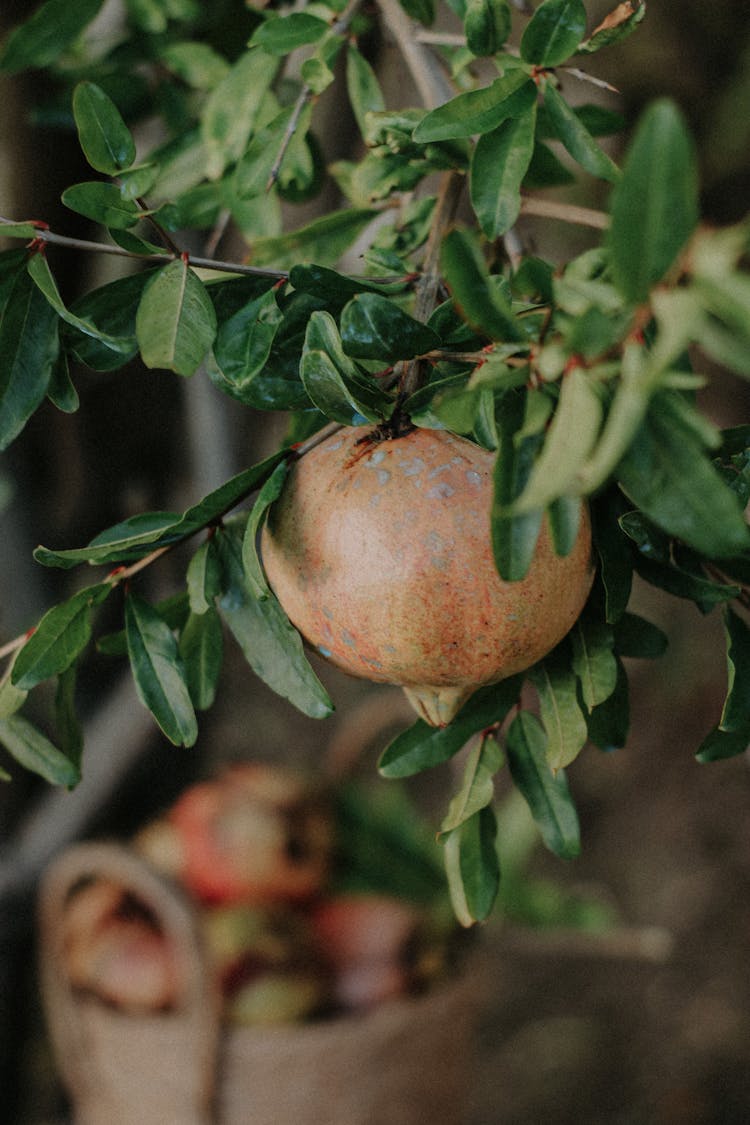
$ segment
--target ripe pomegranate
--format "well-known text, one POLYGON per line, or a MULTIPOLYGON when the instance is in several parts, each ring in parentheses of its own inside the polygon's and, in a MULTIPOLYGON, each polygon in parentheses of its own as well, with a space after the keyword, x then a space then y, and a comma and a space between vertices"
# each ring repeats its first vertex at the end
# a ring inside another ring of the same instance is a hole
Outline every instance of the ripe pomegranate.
POLYGON ((272 506, 262 539, 262 555, 269 582, 287 614, 306 640, 336 665, 354 676, 402 685, 418 713, 431 725, 446 725, 477 687, 498 681, 534 664, 560 641, 579 616, 593 582, 590 517, 585 509, 577 541, 569 556, 557 556, 545 524, 527 577, 517 582, 502 581, 495 568, 490 535, 493 454, 446 431, 419 429, 386 441, 364 428, 344 428, 304 454, 293 466, 279 500, 272 506))

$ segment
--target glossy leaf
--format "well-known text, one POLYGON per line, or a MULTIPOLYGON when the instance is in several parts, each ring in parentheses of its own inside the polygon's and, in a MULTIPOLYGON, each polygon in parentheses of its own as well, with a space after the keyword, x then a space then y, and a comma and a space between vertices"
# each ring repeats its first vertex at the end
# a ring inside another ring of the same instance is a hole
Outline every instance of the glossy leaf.
POLYGON ((56 408, 65 413, 73 413, 78 410, 80 403, 78 394, 70 376, 68 358, 64 353, 60 353, 53 367, 47 391, 47 398, 56 408))
POLYGON ((551 768, 555 772, 568 766, 578 755, 587 740, 587 724, 578 702, 576 682, 576 677, 563 652, 559 649, 533 668, 530 674, 539 698, 540 714, 547 736, 547 759, 551 768))
POLYGON ((184 376, 193 375, 213 343, 216 332, 216 317, 213 305, 203 284, 186 262, 181 259, 172 262, 157 273, 144 290, 136 317, 136 334, 144 364, 150 368, 165 368, 184 376))
POLYGON ((724 613, 727 653, 727 692, 719 724, 720 730, 730 732, 739 731, 750 732, 750 692, 748 688, 750 681, 750 627, 731 607, 726 607, 724 613))
POLYGON ((251 44, 262 48, 272 55, 285 55, 301 47, 317 42, 325 36, 329 29, 328 21, 303 11, 298 11, 279 17, 272 13, 257 29, 252 36, 251 44))
POLYGON ((402 778, 411 776, 447 761, 463 748, 472 736, 502 721, 517 701, 521 685, 520 677, 512 677, 497 684, 478 689, 448 726, 440 728, 431 727, 421 719, 394 739, 383 752, 378 767, 382 776, 389 778, 402 778))
POLYGON ((77 784, 80 779, 80 772, 77 765, 67 757, 44 735, 24 717, 16 714, 4 719, 0 719, 0 742, 14 759, 26 769, 40 776, 51 784, 64 786, 71 788, 77 784))
POLYGON ((566 61, 576 50, 585 33, 586 25, 586 10, 581 0, 545 0, 535 11, 522 36, 520 46, 521 56, 526 62, 542 67, 555 67, 566 61))
POLYGON ((467 0, 463 20, 467 46, 473 54, 480 57, 493 55, 501 50, 511 31, 511 13, 508 0, 467 0))
POLYGON ((157 611, 138 595, 130 594, 125 599, 125 626, 128 654, 136 688, 140 700, 151 713, 166 737, 176 745, 191 746, 196 742, 198 732, 197 723, 176 641, 171 631, 157 611))
POLYGON ((215 381, 234 398, 249 405, 260 405, 257 383, 262 382, 264 372, 276 335, 283 320, 283 315, 278 305, 274 289, 269 289, 252 300, 219 326, 213 346, 213 360, 217 369, 215 381))
POLYGON ((536 100, 537 92, 535 84, 524 70, 513 68, 484 88, 459 94, 451 100, 426 114, 414 131, 413 138, 418 144, 472 136, 495 130, 504 120, 527 113, 536 100))
POLYGON ((496 846, 497 824, 494 812, 488 805, 441 838, 445 851, 445 866, 451 900, 458 922, 467 927, 484 920, 489 916, 497 896, 500 882, 500 870, 496 846))
POLYGON ((215 544, 211 537, 204 541, 191 558, 186 573, 186 581, 191 613, 201 616, 213 607, 214 600, 220 592, 220 567, 215 544))
POLYGON ((588 736, 591 742, 602 750, 609 752, 624 747, 628 736, 630 720, 629 687, 628 676, 621 659, 617 657, 617 678, 615 688, 606 700, 594 708, 586 717, 588 736))
POLYGON ((609 237, 614 280, 623 294, 631 303, 645 300, 652 286, 662 278, 672 265, 694 229, 698 215, 698 195, 696 161, 692 143, 681 113, 674 104, 665 99, 651 105, 641 119, 626 158, 621 181, 613 194, 611 207, 612 215, 609 237))
POLYGON ((71 304, 70 312, 79 320, 95 327, 98 334, 84 333, 77 330, 65 332, 66 343, 80 362, 97 371, 107 371, 116 369, 135 356, 138 351, 135 329, 137 309, 145 286, 157 271, 150 268, 122 278, 95 289, 71 304), (107 343, 107 339, 117 340, 122 347, 116 350, 107 343))
POLYGON ((572 552, 578 539, 584 502, 577 496, 562 496, 557 498, 548 505, 546 512, 548 525, 554 549, 557 555, 564 557, 572 552))
POLYGON ((29 419, 45 399, 59 350, 58 317, 27 272, 24 270, 12 277, 0 323, 0 354, 2 358, 0 369, 0 450, 6 449, 22 430, 29 419))
POLYGON ((242 544, 244 528, 240 522, 225 525, 216 535, 223 572, 223 592, 218 602, 219 612, 238 643, 253 671, 278 694, 287 699, 302 712, 313 718, 323 718, 333 710, 327 693, 307 661, 299 634, 289 622, 274 596, 255 598, 242 567, 242 544))
POLYGON ((277 268, 284 268, 310 259, 323 264, 335 264, 368 224, 377 212, 369 208, 347 208, 327 214, 296 230, 284 234, 258 238, 252 243, 251 262, 257 266, 271 265, 277 268))
POLYGON ((468 755, 460 787, 452 798, 445 816, 441 824, 441 833, 449 832, 458 827, 492 802, 494 795, 494 776, 502 766, 504 760, 502 751, 495 738, 489 735, 483 735, 477 741, 468 755))
POLYGON ((617 520, 617 493, 612 491, 603 495, 602 502, 592 504, 592 520, 594 544, 598 558, 600 575, 605 594, 606 619, 610 624, 619 620, 627 607, 631 595, 633 568, 632 553, 617 520))
POLYGON ((363 418, 378 423, 391 413, 393 403, 367 375, 362 374, 349 356, 345 354, 335 321, 327 312, 315 311, 308 322, 300 365, 300 376, 312 403, 328 418, 347 424, 355 424, 363 418))
POLYGON ((14 29, 8 37, 0 59, 0 69, 10 74, 29 68, 40 69, 56 61, 68 48, 95 17, 103 5, 103 0, 76 0, 75 4, 67 0, 47 0, 22 24, 14 29))
POLYGON ((441 263, 443 272, 458 311, 471 327, 493 339, 503 341, 524 339, 524 333, 512 314, 509 301, 505 300, 499 289, 491 284, 490 277, 475 236, 467 230, 455 227, 444 238, 441 250, 441 263))
POLYGON ((646 15, 646 3, 641 0, 625 0, 618 4, 579 46, 579 52, 590 54, 624 39, 634 31, 646 15))
POLYGON ((540 532, 543 513, 542 508, 521 512, 514 511, 515 502, 526 486, 542 436, 538 434, 524 436, 522 432, 525 413, 526 396, 518 391, 511 391, 503 395, 496 410, 496 422, 499 447, 493 471, 493 501, 491 511, 491 533, 495 563, 499 574, 505 581, 516 581, 525 577, 531 563, 540 532))
POLYGON ((271 593, 258 553, 258 536, 271 506, 280 496, 288 473, 288 462, 281 462, 260 489, 248 518, 243 539, 242 552, 242 561, 246 580, 249 588, 254 597, 263 598, 271 593))
POLYGON ((534 148, 535 105, 530 111, 505 121, 497 128, 480 136, 473 153, 470 171, 470 190, 472 205, 482 230, 489 240, 493 240, 505 234, 516 221, 521 207, 521 185, 530 163, 534 148))
POLYGON ((573 159, 592 175, 611 182, 617 182, 620 176, 620 171, 618 167, 599 145, 580 118, 557 91, 550 80, 545 86, 544 103, 548 117, 556 135, 573 159))
POLYGON ((215 699, 223 657, 223 635, 221 622, 218 612, 211 608, 200 614, 191 613, 180 635, 178 649, 190 698, 196 710, 205 710, 211 707, 215 699))
POLYGON ((636 614, 627 611, 618 621, 614 629, 614 649, 618 656, 642 659, 652 659, 662 656, 668 647, 668 637, 658 626, 636 614))
POLYGON ((741 587, 727 582, 718 582, 691 572, 673 563, 666 564, 640 557, 635 560, 635 571, 648 583, 677 597, 693 601, 705 612, 711 607, 737 598, 741 592, 741 587))
POLYGON ((589 711, 605 701, 615 689, 617 678, 617 664, 614 652, 614 637, 611 627, 604 622, 584 613, 577 621, 570 633, 573 654, 572 667, 579 681, 583 702, 589 711))
POLYGON ((146 213, 135 201, 124 198, 118 188, 113 184, 96 181, 74 184, 62 193, 62 202, 71 210, 107 227, 119 230, 126 230, 136 224, 146 213))
POLYGON ((83 732, 77 711, 75 694, 77 679, 77 665, 74 664, 58 675, 54 701, 55 731, 60 750, 67 759, 80 769, 84 739, 83 732))
POLYGON ((262 104, 279 66, 279 60, 256 46, 241 55, 218 85, 211 92, 202 113, 201 132, 207 159, 205 174, 212 180, 218 180, 227 166, 236 162, 241 156, 254 129, 262 104))
POLYGON ((571 796, 565 775, 560 769, 554 774, 547 759, 547 739, 544 729, 534 715, 527 711, 520 711, 509 726, 505 742, 509 769, 515 785, 523 795, 547 847, 561 858, 571 858, 580 854, 580 830, 577 812, 571 796))
POLYGON ((724 760, 744 754, 750 745, 750 727, 733 731, 726 731, 716 727, 702 742, 696 755, 698 761, 705 764, 724 760))
POLYGON ((440 339, 432 329, 410 316, 390 300, 376 293, 362 293, 354 297, 345 307, 341 315, 341 338, 345 353, 357 357, 381 360, 386 364, 401 359, 408 359, 439 347, 440 339))
POLYGON ((111 589, 110 583, 102 583, 82 590, 45 613, 34 631, 16 656, 12 672, 12 681, 17 688, 24 691, 30 690, 41 682, 63 672, 74 662, 90 641, 92 629, 92 610, 104 601, 111 589))
POLYGON ((69 310, 64 304, 46 258, 43 254, 33 254, 29 259, 27 266, 28 271, 33 280, 57 314, 63 321, 84 335, 93 337, 101 345, 121 357, 128 354, 130 350, 130 342, 127 337, 115 337, 101 331, 92 321, 81 318, 69 310))
POLYGON ((76 86, 73 93, 73 111, 80 145, 89 164, 97 171, 113 176, 128 168, 134 163, 136 156, 135 142, 118 109, 102 88, 90 81, 83 81, 76 86))

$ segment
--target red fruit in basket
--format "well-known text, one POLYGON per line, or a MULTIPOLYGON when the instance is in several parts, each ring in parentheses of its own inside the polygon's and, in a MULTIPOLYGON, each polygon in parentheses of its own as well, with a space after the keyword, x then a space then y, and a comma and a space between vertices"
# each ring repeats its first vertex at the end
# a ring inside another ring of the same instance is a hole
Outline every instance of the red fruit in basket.
POLYGON ((421 912, 404 901, 384 895, 348 894, 325 900, 316 906, 311 915, 311 923, 319 943, 334 970, 334 999, 343 1007, 350 1009, 366 1008, 409 991, 412 980, 411 961, 412 945, 416 940, 422 921, 421 912))
POLYGON ((376 441, 366 429, 345 428, 304 454, 293 466, 279 500, 272 506, 262 540, 263 559, 269 582, 291 621, 309 642, 336 665, 355 676, 402 685, 420 715, 434 725, 447 724, 475 689, 528 668, 558 644, 580 614, 592 584, 590 517, 585 507, 574 549, 566 557, 557 556, 545 523, 527 576, 517 583, 500 580, 494 563, 490 529, 493 455, 471 442, 444 431, 418 429, 395 439, 376 441))
POLYGON ((173 1007, 178 1003, 180 992, 180 976, 173 948, 148 913, 116 884, 101 880, 79 890, 70 902, 65 919, 65 966, 71 985, 127 1012, 153 1012, 173 1007))
POLYGON ((187 790, 171 809, 168 820, 178 835, 181 860, 180 877, 192 894, 207 903, 304 901, 317 893, 327 873, 331 836, 328 813, 307 790, 306 783, 291 772, 258 763, 231 767, 217 779, 196 785, 187 790))

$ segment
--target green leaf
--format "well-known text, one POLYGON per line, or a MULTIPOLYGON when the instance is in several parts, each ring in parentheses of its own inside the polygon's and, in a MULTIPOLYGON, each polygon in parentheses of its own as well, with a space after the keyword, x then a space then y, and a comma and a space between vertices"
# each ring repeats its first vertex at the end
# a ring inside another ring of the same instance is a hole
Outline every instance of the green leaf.
POLYGON ((21 709, 27 698, 29 692, 18 689, 12 682, 13 665, 11 664, 0 680, 0 719, 7 719, 21 709))
POLYGON ((615 689, 617 678, 617 663, 614 653, 614 636, 611 626, 602 621, 584 614, 577 621, 570 633, 573 653, 572 667, 580 683, 583 702, 589 711, 605 701, 615 689))
POLYGON ((366 131, 366 114, 370 112, 383 112, 386 108, 384 98, 374 70, 361 53, 350 43, 347 50, 346 73, 347 90, 353 113, 361 134, 364 138, 366 131))
POLYGON ((15 223, 4 219, 0 219, 0 236, 10 238, 16 238, 24 240, 31 240, 39 236, 39 229, 34 223, 26 222, 28 223, 21 222, 15 223))
POLYGON ((220 594, 220 567, 215 544, 212 538, 207 538, 193 555, 188 565, 186 576, 187 588, 191 612, 196 615, 202 615, 213 607, 214 599, 220 594))
POLYGON ((160 60, 175 74, 191 88, 199 90, 212 90, 226 75, 230 67, 224 57, 208 44, 194 41, 168 43, 160 52, 160 60))
POLYGON ((63 191, 61 198, 64 205, 75 212, 107 227, 119 230, 124 230, 133 226, 147 213, 134 201, 123 197, 119 189, 113 184, 95 181, 75 184, 63 191))
POLYGON ((322 264, 335 264, 342 255, 370 222, 377 213, 373 208, 346 208, 325 215, 298 229, 282 235, 257 238, 252 244, 251 263, 258 266, 271 265, 277 268, 284 268, 306 260, 314 260, 322 264))
POLYGON ((102 332, 95 324, 76 315, 67 309, 63 302, 46 258, 43 254, 34 254, 28 260, 27 269, 33 280, 60 318, 83 334, 92 337, 105 347, 122 357, 130 352, 130 342, 126 337, 116 338, 102 332))
POLYGON ((138 696, 152 715, 167 738, 176 745, 191 746, 196 742, 198 732, 197 723, 176 641, 168 626, 154 608, 138 595, 130 594, 125 598, 125 625, 128 654, 138 696))
POLYGON ((514 224, 520 211, 521 199, 520 188, 533 154, 536 116, 536 107, 534 104, 529 111, 519 116, 508 119, 495 129, 480 136, 472 156, 470 170, 470 190, 472 205, 482 230, 489 240, 493 240, 505 234, 514 224))
POLYGON ((511 11, 507 0, 467 0, 463 21, 468 48, 473 54, 480 57, 493 55, 501 50, 511 31, 511 11))
POLYGON ((393 401, 380 390, 369 376, 362 374, 343 349, 337 326, 332 316, 325 311, 314 311, 308 322, 300 365, 300 375, 308 395, 317 408, 329 418, 347 424, 355 424, 363 418, 378 423, 392 411, 393 401))
POLYGON ((632 587, 633 564, 631 551, 617 520, 616 499, 618 494, 611 491, 602 496, 600 503, 594 503, 591 507, 594 544, 599 559, 599 572, 605 592, 606 620, 610 623, 618 621, 624 612, 629 601, 632 587))
POLYGON ((379 293, 385 296, 400 294, 408 285, 407 279, 380 283, 364 277, 351 277, 315 263, 293 266, 289 274, 289 283, 297 291, 313 294, 326 301, 329 306, 344 305, 350 297, 360 293, 379 293))
POLYGON ((625 161, 622 177, 613 194, 609 238, 614 281, 625 297, 633 303, 645 300, 652 286, 662 278, 672 265, 694 229, 698 218, 698 191, 696 161, 692 142, 681 113, 671 101, 658 100, 642 116, 625 161))
POLYGON ((389 299, 376 293, 360 293, 347 303, 341 314, 341 338, 345 352, 351 356, 381 360, 386 364, 401 359, 408 359, 439 347, 440 339, 432 329, 410 316, 389 299))
POLYGON ((673 392, 662 392, 655 398, 645 421, 618 467, 618 476, 624 490, 645 515, 666 532, 681 539, 700 553, 713 558, 729 557, 750 547, 750 531, 745 521, 741 503, 706 456, 700 441, 686 423, 683 412, 672 399, 673 392))
POLYGON ((213 346, 213 357, 220 386, 235 398, 247 405, 261 406, 263 401, 261 397, 262 391, 258 385, 263 383, 265 369, 278 331, 283 321, 283 314, 278 305, 274 289, 270 288, 250 301, 219 326, 213 346))
POLYGON ((472 736, 502 721, 517 701, 521 685, 521 677, 512 677, 499 683, 478 689, 448 726, 440 728, 429 726, 422 718, 394 739, 383 752, 378 765, 381 775, 390 779, 408 777, 447 761, 463 748, 472 736))
POLYGON ((527 398, 525 393, 509 390, 499 401, 496 411, 496 422, 499 447, 493 470, 493 501, 491 511, 491 530, 494 558, 498 572, 505 581, 520 581, 526 574, 531 564, 541 528, 543 509, 515 512, 514 503, 525 488, 542 436, 536 433, 525 436, 523 430, 527 398))
POLYGON ((214 340, 216 332, 216 317, 213 305, 203 284, 183 259, 172 262, 159 271, 149 282, 143 293, 136 317, 136 333, 144 364, 150 368, 166 368, 186 377, 192 375, 200 364, 214 340))
POLYGON ((650 584, 669 593, 674 596, 694 601, 704 612, 714 605, 721 604, 738 597, 741 592, 741 586, 716 582, 691 572, 677 565, 660 563, 643 557, 637 557, 635 564, 637 574, 650 584))
POLYGON ((710 763, 723 760, 743 754, 750 745, 750 728, 729 732, 716 727, 702 742, 696 755, 697 760, 702 763, 710 763))
POLYGON ((652 659, 662 656, 668 647, 668 638, 660 628, 636 614, 628 612, 623 614, 614 628, 614 649, 618 656, 642 659, 652 659))
POLYGON ((135 329, 137 310, 144 288, 158 270, 149 269, 121 278, 95 289, 71 304, 70 311, 78 320, 96 328, 98 335, 74 330, 65 332, 66 343, 80 362, 97 371, 107 371, 116 369, 134 357, 138 351, 135 329), (115 350, 105 342, 109 339, 121 342, 124 350, 115 350))
POLYGON ((540 714, 548 738, 547 757, 551 769, 556 772, 570 764, 578 755, 587 740, 587 724, 578 702, 576 682, 576 677, 566 657, 564 644, 531 670, 530 676, 539 696, 540 714))
POLYGON ((467 927, 484 920, 489 916, 497 896, 500 882, 500 871, 496 846, 497 824, 494 812, 491 807, 487 806, 456 828, 440 837, 445 849, 444 858, 451 900, 458 922, 467 927))
POLYGON ((80 145, 89 164, 97 171, 113 176, 130 167, 136 159, 135 142, 119 111, 108 95, 97 85, 90 81, 84 81, 77 84, 73 93, 73 111, 80 145))
POLYGON ((503 341, 515 341, 524 339, 523 331, 511 312, 510 303, 492 282, 475 235, 465 229, 453 228, 444 238, 441 250, 441 267, 458 312, 474 329, 493 339, 503 341))
POLYGON ((580 854, 580 830, 577 812, 562 769, 553 774, 547 758, 547 739, 544 730, 534 715, 522 710, 512 721, 506 736, 506 748, 509 769, 514 783, 525 799, 547 847, 561 858, 571 858, 580 854))
POLYGON ((178 650, 181 659, 188 691, 194 707, 198 710, 206 710, 212 706, 215 698, 223 657, 223 635, 220 617, 213 607, 200 614, 191 613, 180 635, 178 650))
POLYGON ((492 82, 489 86, 479 90, 462 93, 444 104, 426 114, 413 132, 413 140, 422 144, 432 142, 471 136, 492 131, 507 119, 521 115, 529 111, 538 96, 536 86, 525 70, 514 68, 492 82))
POLYGON ((327 693, 306 659, 300 637, 272 595, 259 599, 253 595, 242 566, 242 544, 244 528, 240 522, 227 522, 217 533, 216 538, 223 571, 223 593, 218 602, 219 612, 237 641, 253 671, 278 694, 286 698, 303 713, 313 718, 322 718, 330 714, 333 708, 327 693))
MULTIPOLYGON (((189 598, 186 591, 182 591, 159 602, 153 607, 171 631, 181 631, 187 623, 190 612, 189 598)), ((127 656, 127 643, 126 632, 124 628, 117 632, 106 634, 98 638, 96 644, 97 651, 107 656, 120 657, 127 656)))
POLYGON ((546 509, 548 524, 555 552, 558 556, 565 557, 571 553, 577 541, 581 523, 581 516, 583 508, 583 501, 578 497, 561 496, 555 499, 546 509))
POLYGON ((15 28, 9 35, 0 59, 0 70, 12 74, 28 68, 41 69, 56 61, 78 37, 98 13, 103 4, 103 0, 76 0, 75 4, 67 0, 46 0, 26 22, 15 28))
POLYGON ((203 109, 201 131, 207 158, 205 173, 210 180, 218 180, 227 166, 233 164, 240 158, 255 127, 264 100, 278 69, 279 60, 256 46, 241 55, 226 75, 212 91, 203 109))
POLYGON ((577 49, 586 31, 586 12, 582 0, 545 0, 537 9, 524 31, 520 45, 521 57, 528 63, 542 67, 555 67, 566 61, 577 49))
POLYGON ((54 704, 56 734, 62 754, 79 769, 83 751, 83 732, 76 711, 75 691, 77 680, 77 665, 73 664, 58 676, 54 704))
POLYGON ((719 724, 720 730, 728 732, 744 731, 746 736, 750 728, 750 692, 748 688, 750 681, 750 629, 745 621, 730 607, 724 609, 724 621, 727 650, 727 692, 719 724))
POLYGON ((258 535, 271 506, 280 497, 288 472, 288 461, 279 464, 260 490, 248 518, 242 546, 242 560, 246 580, 249 588, 255 598, 264 598, 271 593, 258 553, 258 535))
POLYGON ((589 738, 594 745, 607 752, 624 747, 626 743, 630 724, 629 690, 627 673, 622 662, 618 656, 617 661, 617 679, 615 689, 605 701, 594 708, 586 717, 589 738))
POLYGON ((557 136, 573 159, 592 175, 611 182, 616 182, 620 177, 620 170, 612 160, 601 148, 580 118, 557 91, 550 80, 545 84, 544 105, 550 122, 557 136))
POLYGON ((491 736, 482 735, 468 755, 460 787, 453 797, 441 825, 441 833, 452 831, 492 802, 494 795, 494 776, 503 765, 503 753, 496 740, 491 736))
POLYGON ((47 390, 47 398, 60 411, 66 413, 73 413, 78 410, 80 403, 79 397, 70 375, 67 355, 60 353, 53 367, 49 384, 47 390))
POLYGON ((627 0, 616 7, 594 30, 579 46, 579 53, 590 54, 624 39, 634 31, 646 15, 646 3, 639 0, 627 0))
POLYGON ((80 772, 76 764, 69 759, 26 719, 19 715, 14 715, 9 718, 0 719, 0 742, 14 759, 26 769, 39 775, 51 784, 64 786, 71 788, 77 784, 80 779, 80 772))
POLYGON ((12 683, 21 690, 28 691, 41 682, 63 672, 73 663, 88 644, 91 636, 93 609, 104 601, 111 589, 110 583, 103 583, 83 589, 64 602, 47 611, 15 659, 12 674, 12 683))
POLYGON ((270 54, 282 56, 308 44, 316 43, 325 36, 329 29, 328 21, 302 11, 279 17, 274 12, 257 28, 252 37, 251 44, 261 48, 270 54))
POLYGON ((6 449, 22 430, 31 416, 45 399, 59 350, 58 317, 27 272, 23 271, 14 277, 0 319, 0 353, 2 360, 0 371, 0 450, 6 449))

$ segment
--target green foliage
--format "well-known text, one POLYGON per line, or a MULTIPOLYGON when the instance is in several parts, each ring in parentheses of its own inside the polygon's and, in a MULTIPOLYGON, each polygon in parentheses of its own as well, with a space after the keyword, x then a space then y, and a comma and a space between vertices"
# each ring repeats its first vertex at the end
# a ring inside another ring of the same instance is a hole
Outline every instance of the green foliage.
MULTIPOLYGON (((464 924, 488 917, 500 885, 493 784, 505 766, 548 848, 568 858, 580 848, 578 818, 564 772, 588 742, 606 751, 625 745, 630 715, 626 660, 658 658, 667 644, 663 632, 628 610, 634 577, 725 618, 727 702, 697 754, 705 762, 738 755, 750 744, 750 633, 744 613, 750 596, 750 425, 720 434, 701 414, 694 394, 705 378, 690 365, 697 349, 743 378, 750 377, 750 219, 721 231, 701 226, 695 149, 678 106, 659 99, 618 139, 626 123, 612 110, 583 102, 573 86, 588 55, 624 41, 645 20, 645 3, 620 4, 589 34, 583 0, 543 0, 529 16, 513 16, 507 0, 451 0, 459 42, 441 48, 455 87, 422 107, 387 104, 368 51, 375 14, 365 7, 320 4, 293 12, 182 0, 128 0, 120 41, 96 45, 89 32, 102 0, 49 0, 6 38, 0 59, 5 74, 37 69, 96 177, 66 186, 62 202, 97 226, 95 248, 130 259, 130 270, 66 305, 55 277, 57 234, 36 221, 3 220, 0 232, 23 247, 0 252, 0 449, 8 448, 47 399, 66 412, 77 409, 80 368, 110 374, 131 363, 210 381, 247 410, 290 412, 289 441, 305 441, 326 423, 384 427, 395 435, 412 425, 452 429, 494 453, 493 500, 488 529, 499 574, 510 583, 526 575, 545 520, 559 555, 572 550, 585 503, 592 511, 597 579, 580 620, 558 648, 521 676, 477 690, 446 728, 419 721, 392 740, 379 761, 382 775, 401 779, 445 763, 471 745, 439 833, 455 911, 464 924), (547 222, 580 220, 582 213, 552 194, 580 175, 601 182, 606 211, 582 214, 591 225, 587 250, 563 263, 525 252, 523 215, 536 210, 547 222), (319 93, 337 82, 340 112, 350 114, 365 144, 361 153, 326 169, 315 134, 319 93), (334 181, 347 201, 317 218, 296 221, 294 206, 334 181), (246 247, 238 262, 220 262, 189 248, 214 244, 226 225, 246 247), (159 143, 136 155, 135 130, 146 117, 158 123, 159 143), (354 245, 360 266, 340 264, 354 245)), ((5 647, 8 662, 0 684, 0 741, 12 759, 56 784, 75 785, 81 756, 75 677, 93 639, 102 654, 129 659, 139 696, 166 737, 180 746, 196 742, 199 713, 216 699, 227 635, 235 640, 255 674, 312 718, 329 715, 333 705, 267 582, 258 552, 258 533, 302 444, 247 468, 183 512, 148 512, 124 517, 81 548, 36 548, 37 562, 66 570, 86 564, 109 572, 51 607, 29 634, 5 647), (139 591, 139 571, 194 539, 183 588, 154 606, 139 591), (53 683, 52 740, 21 713, 31 692, 53 683), (104 602, 122 609, 122 623, 102 637, 97 614, 104 602)), ((408 16, 429 26, 437 15, 432 1, 408 0, 408 16)))

